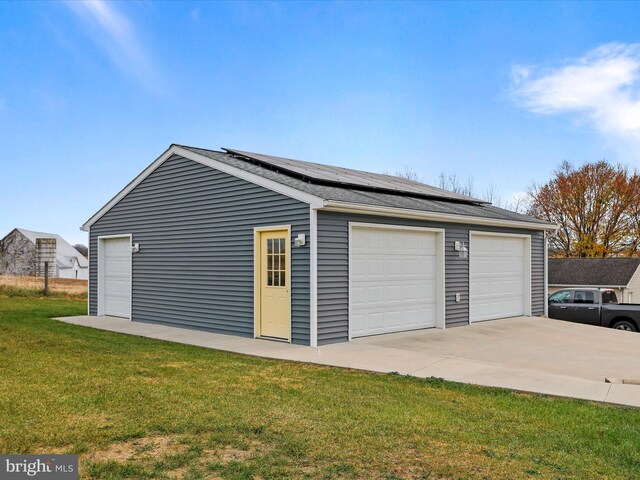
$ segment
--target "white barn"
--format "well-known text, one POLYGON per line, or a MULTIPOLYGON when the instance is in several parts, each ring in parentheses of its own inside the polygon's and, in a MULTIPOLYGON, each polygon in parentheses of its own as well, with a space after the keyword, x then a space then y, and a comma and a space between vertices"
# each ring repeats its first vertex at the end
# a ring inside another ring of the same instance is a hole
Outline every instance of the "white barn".
POLYGON ((32 231, 21 228, 16 228, 0 241, 0 274, 13 275, 28 275, 41 274, 42 269, 37 264, 36 246, 38 239, 55 239, 55 265, 51 265, 49 273, 51 277, 88 280, 88 272, 89 260, 59 235, 49 233, 32 231))

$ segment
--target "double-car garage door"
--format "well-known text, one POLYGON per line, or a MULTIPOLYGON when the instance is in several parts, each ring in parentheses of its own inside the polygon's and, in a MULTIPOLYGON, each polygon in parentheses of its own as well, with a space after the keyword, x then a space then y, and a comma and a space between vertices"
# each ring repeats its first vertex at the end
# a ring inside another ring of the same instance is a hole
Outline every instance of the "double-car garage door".
MULTIPOLYGON (((434 327, 444 325, 444 232, 432 229, 406 229, 388 226, 364 226, 352 224, 350 239, 350 337, 355 337, 434 327)), ((530 285, 528 281, 530 252, 530 237, 472 232, 469 241, 469 321, 473 322, 528 314, 530 285)))

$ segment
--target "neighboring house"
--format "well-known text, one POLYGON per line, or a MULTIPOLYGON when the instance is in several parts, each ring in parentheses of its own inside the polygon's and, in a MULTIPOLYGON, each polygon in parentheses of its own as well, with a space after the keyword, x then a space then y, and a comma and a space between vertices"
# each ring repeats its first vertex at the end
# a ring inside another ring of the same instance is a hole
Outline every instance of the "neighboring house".
POLYGON ((635 300, 640 302, 640 258, 626 258, 613 257, 609 258, 552 258, 548 260, 549 276, 549 293, 571 287, 593 287, 614 289, 620 302, 631 303, 635 300))
POLYGON ((49 277, 54 278, 74 278, 88 280, 89 261, 59 235, 32 231, 20 228, 15 228, 0 241, 0 275, 23 275, 28 276, 35 275, 44 276, 44 262, 49 260, 49 277))
POLYGON ((216 151, 173 145, 83 225, 90 238, 89 314, 126 317, 135 321, 251 337, 275 338, 299 344, 316 345, 347 341, 355 337, 433 327, 442 328, 507 317, 546 313, 545 231, 556 226, 531 217, 504 210, 475 199, 406 179, 228 149, 216 151))

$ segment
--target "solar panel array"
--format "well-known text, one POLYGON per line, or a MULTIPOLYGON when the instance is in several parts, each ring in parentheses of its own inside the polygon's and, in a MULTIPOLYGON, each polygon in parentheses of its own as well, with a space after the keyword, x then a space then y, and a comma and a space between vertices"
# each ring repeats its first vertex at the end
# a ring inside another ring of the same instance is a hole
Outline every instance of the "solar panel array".
POLYGON ((252 159, 262 164, 267 164, 280 170, 296 174, 307 179, 320 181, 326 183, 334 183, 343 186, 366 187, 371 189, 410 194, 460 201, 485 204, 490 203, 484 201, 407 179, 388 175, 367 172, 297 160, 231 149, 224 148, 225 151, 231 154, 252 159))

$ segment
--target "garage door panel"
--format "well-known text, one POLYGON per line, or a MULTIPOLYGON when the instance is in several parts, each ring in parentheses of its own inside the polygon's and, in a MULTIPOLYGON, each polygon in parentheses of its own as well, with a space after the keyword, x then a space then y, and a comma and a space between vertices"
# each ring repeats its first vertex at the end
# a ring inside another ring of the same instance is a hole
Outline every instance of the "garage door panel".
POLYGON ((102 257, 100 264, 102 270, 100 273, 102 285, 104 308, 102 313, 105 315, 125 317, 129 319, 131 310, 131 243, 129 237, 123 238, 113 238, 101 239, 102 245, 100 253, 102 257))
POLYGON ((411 329, 435 327, 438 309, 437 294, 437 257, 436 253, 437 239, 435 232, 403 230, 359 228, 354 227, 352 232, 350 272, 351 282, 350 298, 351 310, 350 320, 352 337, 377 334, 411 329))
POLYGON ((525 308, 526 242, 524 237, 516 237, 481 235, 472 235, 470 241, 470 322, 525 315, 525 308))

